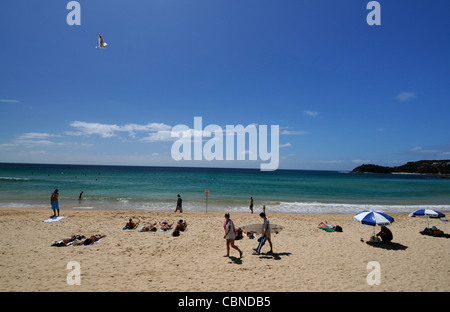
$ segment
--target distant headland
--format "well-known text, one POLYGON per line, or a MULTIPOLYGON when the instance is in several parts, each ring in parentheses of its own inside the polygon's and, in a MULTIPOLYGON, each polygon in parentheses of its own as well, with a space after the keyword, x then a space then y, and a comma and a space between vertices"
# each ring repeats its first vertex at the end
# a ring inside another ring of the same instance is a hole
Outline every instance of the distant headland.
POLYGON ((447 177, 450 177, 450 160, 419 160, 421 161, 409 162, 401 166, 391 167, 382 166, 371 164, 364 164, 353 169, 351 172, 356 173, 379 173, 390 174, 394 173, 417 174, 440 175, 447 177))

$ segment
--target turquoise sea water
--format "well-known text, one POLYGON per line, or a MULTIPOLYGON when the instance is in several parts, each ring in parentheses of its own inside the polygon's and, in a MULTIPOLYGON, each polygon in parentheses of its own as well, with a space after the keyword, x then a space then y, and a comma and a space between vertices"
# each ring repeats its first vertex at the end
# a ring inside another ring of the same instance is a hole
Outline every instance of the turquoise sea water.
POLYGON ((174 210, 178 193, 183 199, 183 211, 206 211, 205 189, 209 189, 208 211, 249 211, 250 195, 254 198, 255 212, 262 211, 262 205, 266 205, 267 211, 289 213, 356 213, 365 209, 371 209, 394 213, 401 212, 410 212, 424 207, 441 211, 450 211, 450 179, 442 179, 429 176, 405 175, 356 174, 345 172, 297 170, 278 170, 274 172, 263 172, 256 169, 185 168, 167 167, 97 166, 72 165, 16 164, 0 164, 0 207, 50 208, 50 196, 55 188, 59 189, 61 209, 119 209, 142 210, 174 210), (83 190, 82 200, 77 199, 83 190))

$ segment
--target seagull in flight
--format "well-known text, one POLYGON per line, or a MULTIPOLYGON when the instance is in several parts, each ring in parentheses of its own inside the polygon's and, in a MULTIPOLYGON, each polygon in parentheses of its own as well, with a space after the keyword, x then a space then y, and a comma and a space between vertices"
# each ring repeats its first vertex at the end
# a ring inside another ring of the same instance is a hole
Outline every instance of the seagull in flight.
POLYGON ((98 33, 99 43, 99 45, 95 48, 100 48, 102 49, 107 48, 107 43, 105 42, 104 41, 100 33, 98 33))

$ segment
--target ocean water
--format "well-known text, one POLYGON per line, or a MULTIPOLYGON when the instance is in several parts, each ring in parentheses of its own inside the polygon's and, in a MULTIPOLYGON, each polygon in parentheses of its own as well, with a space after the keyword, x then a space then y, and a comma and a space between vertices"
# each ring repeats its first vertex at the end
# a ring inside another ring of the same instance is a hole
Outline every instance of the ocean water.
POLYGON ((267 212, 296 213, 337 213, 352 214, 366 209, 370 209, 393 213, 408 213, 421 208, 429 208, 445 212, 450 210, 450 180, 430 176, 410 175, 355 174, 347 172, 296 170, 279 170, 272 172, 264 172, 254 169, 191 168, 165 167, 101 166, 69 165, 18 164, 0 164, 0 207, 35 208, 50 208, 50 196, 54 189, 60 189, 60 209, 121 209, 154 211, 159 210, 174 211, 178 193, 183 199, 183 211, 214 211, 249 212, 250 195, 254 198, 254 212, 260 212, 265 204, 267 212), (206 203, 204 189, 208 189, 210 193, 206 203), (78 195, 83 191, 82 200, 78 195))

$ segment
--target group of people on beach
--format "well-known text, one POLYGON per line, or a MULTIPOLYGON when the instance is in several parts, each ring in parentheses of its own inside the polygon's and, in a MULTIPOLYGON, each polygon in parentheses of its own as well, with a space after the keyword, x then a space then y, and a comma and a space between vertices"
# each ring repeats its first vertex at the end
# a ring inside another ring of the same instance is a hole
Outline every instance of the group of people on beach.
MULTIPOLYGON (((159 223, 161 232, 162 231, 166 231, 170 230, 179 231, 185 231, 187 228, 187 222, 184 220, 180 219, 175 226, 173 221, 171 222, 164 220, 160 222, 159 223)), ((149 232, 151 231, 156 232, 157 230, 157 226, 158 222, 152 222, 151 221, 144 223, 144 224, 139 231, 142 232, 149 232)), ((136 222, 131 219, 133 218, 130 218, 128 222, 126 224, 124 228, 125 229, 134 229, 139 225, 140 221, 140 219, 136 222)))
MULTIPOLYGON (((226 212, 224 225, 227 253, 224 257, 229 257, 230 251, 230 247, 238 251, 241 259, 243 252, 233 243, 237 239, 242 238, 242 231, 240 228, 238 232, 235 228, 234 224, 230 217, 229 213, 226 212)), ((259 254, 261 248, 265 241, 269 241, 270 249, 269 254, 273 253, 270 229, 270 223, 265 214, 265 205, 260 216, 263 220, 262 229, 262 234, 259 246, 253 250, 259 254)), ((159 222, 160 230, 165 231, 171 230, 178 231, 185 231, 187 228, 187 222, 180 219, 174 227, 174 222, 163 221, 159 222)), ((59 216, 59 190, 57 188, 51 195, 51 207, 53 214, 51 217, 59 216)), ((74 235, 74 236, 54 242, 52 246, 66 246, 80 240, 81 235, 74 235)), ((139 231, 142 232, 157 231, 157 222, 146 222, 139 231)), ((135 229, 140 222, 140 218, 136 223, 131 217, 122 229, 135 229)), ((179 193, 177 196, 177 204, 174 212, 180 211, 182 214, 182 199, 179 193)), ((85 241, 89 243, 88 244, 96 241, 105 236, 96 235, 84 240, 83 245, 85 241)), ((252 215, 253 213, 253 197, 251 197, 250 208, 252 215)), ((249 237, 253 238, 255 236, 251 233, 247 233, 249 237)), ((83 193, 83 191, 79 197, 80 200, 83 193)))

